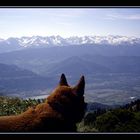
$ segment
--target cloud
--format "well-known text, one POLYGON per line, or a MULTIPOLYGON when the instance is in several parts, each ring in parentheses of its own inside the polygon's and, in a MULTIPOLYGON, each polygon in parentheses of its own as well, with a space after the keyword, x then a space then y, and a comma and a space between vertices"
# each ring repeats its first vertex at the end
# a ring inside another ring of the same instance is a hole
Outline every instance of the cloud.
POLYGON ((61 21, 56 23, 63 26, 71 26, 73 24, 71 23, 62 21, 61 23, 61 21))
POLYGON ((116 20, 120 19, 123 20, 140 20, 140 14, 126 15, 114 14, 110 14, 108 15, 103 19, 116 20))
POLYGON ((51 17, 66 18, 77 18, 83 16, 84 13, 85 15, 85 10, 79 9, 71 9, 67 8, 69 9, 47 9, 44 14, 45 15, 46 13, 46 15, 51 17))

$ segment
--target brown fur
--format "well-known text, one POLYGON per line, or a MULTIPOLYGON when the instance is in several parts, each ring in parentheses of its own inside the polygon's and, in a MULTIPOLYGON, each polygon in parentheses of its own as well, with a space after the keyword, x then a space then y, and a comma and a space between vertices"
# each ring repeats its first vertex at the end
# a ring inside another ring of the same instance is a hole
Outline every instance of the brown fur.
POLYGON ((61 77, 59 85, 57 87, 52 93, 46 100, 45 103, 38 104, 35 108, 31 108, 24 112, 18 115, 12 116, 4 116, 0 117, 0 132, 71 132, 76 131, 76 123, 80 121, 82 118, 84 114, 85 106, 84 98, 83 93, 84 95, 84 89, 85 85, 84 76, 82 76, 79 82, 75 87, 71 87, 68 85, 64 74, 62 74, 61 77))

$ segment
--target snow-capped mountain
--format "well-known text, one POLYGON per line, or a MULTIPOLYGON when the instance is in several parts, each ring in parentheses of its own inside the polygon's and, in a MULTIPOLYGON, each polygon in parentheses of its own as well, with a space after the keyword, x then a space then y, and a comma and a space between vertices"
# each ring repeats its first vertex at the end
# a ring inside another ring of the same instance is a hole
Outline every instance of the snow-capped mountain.
POLYGON ((125 43, 130 44, 140 44, 140 38, 133 37, 119 36, 115 36, 112 35, 108 36, 92 36, 76 37, 71 37, 66 39, 69 44, 80 44, 78 45, 83 44, 106 44, 117 45, 125 43))
POLYGON ((107 36, 82 36, 84 37, 73 36, 68 38, 64 38, 60 36, 45 36, 47 37, 39 36, 26 37, 16 38, 9 38, 5 40, 4 39, 0 39, 0 51, 5 49, 10 50, 15 50, 30 47, 43 47, 60 46, 75 45, 92 44, 99 44, 119 45, 123 44, 127 45, 140 44, 140 38, 134 37, 120 36, 116 36, 111 35, 107 36))
POLYGON ((57 46, 55 45, 63 46, 65 43, 65 39, 64 39, 60 36, 48 36, 50 37, 46 36, 48 37, 36 36, 32 36, 34 37, 22 37, 18 39, 19 45, 23 47, 39 46, 57 46))

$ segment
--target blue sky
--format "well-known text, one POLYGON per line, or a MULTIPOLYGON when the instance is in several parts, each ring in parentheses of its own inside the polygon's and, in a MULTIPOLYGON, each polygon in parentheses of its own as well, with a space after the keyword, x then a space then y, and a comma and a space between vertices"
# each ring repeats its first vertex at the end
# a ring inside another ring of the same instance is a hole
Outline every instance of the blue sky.
POLYGON ((37 35, 44 36, 59 35, 63 37, 75 36, 94 35, 118 35, 133 36, 140 37, 140 8, 8 8, 0 8, 0 38, 4 38, 5 39, 9 37, 13 37, 30 36, 37 35))

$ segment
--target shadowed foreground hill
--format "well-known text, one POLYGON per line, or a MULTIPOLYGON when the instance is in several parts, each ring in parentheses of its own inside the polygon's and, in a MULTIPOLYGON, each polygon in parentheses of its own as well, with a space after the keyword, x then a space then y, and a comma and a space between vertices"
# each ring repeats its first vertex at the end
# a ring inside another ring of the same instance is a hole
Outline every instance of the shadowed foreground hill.
POLYGON ((140 132, 140 100, 137 100, 123 106, 121 106, 115 109, 98 109, 92 112, 87 113, 84 118, 82 122, 78 124, 78 130, 81 132, 140 132))

